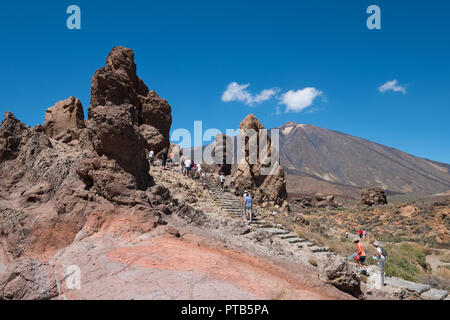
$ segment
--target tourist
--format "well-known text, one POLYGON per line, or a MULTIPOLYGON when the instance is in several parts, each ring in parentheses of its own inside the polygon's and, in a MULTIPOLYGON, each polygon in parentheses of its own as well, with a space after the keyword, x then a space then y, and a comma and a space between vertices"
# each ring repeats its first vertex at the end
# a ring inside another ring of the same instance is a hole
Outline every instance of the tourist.
POLYGON ((190 159, 186 159, 184 163, 185 169, 185 175, 190 176, 190 173, 192 161, 190 159))
POLYGON ((381 287, 384 287, 384 275, 385 277, 384 270, 384 266, 386 259, 387 254, 386 252, 380 245, 376 240, 373 244, 376 249, 376 256, 373 257, 374 260, 376 260, 380 270, 381 282, 381 287))
POLYGON ((243 219, 246 220, 246 216, 245 203, 245 198, 247 197, 248 193, 246 190, 243 195, 242 202, 242 209, 243 219))
POLYGON ((168 160, 171 166, 174 166, 175 164, 175 155, 172 151, 172 153, 170 153, 169 158, 168 160))
POLYGON ((164 170, 166 169, 166 165, 168 157, 168 150, 165 146, 161 152, 162 161, 162 165, 164 170))
POLYGON ((364 232, 361 228, 358 232, 359 238, 362 239, 363 239, 364 233, 364 232))
POLYGON ((366 269, 364 263, 365 263, 366 255, 364 248, 359 238, 355 238, 353 242, 356 244, 356 248, 355 251, 356 255, 354 257, 355 260, 357 261, 358 267, 362 267, 365 269, 366 269))
POLYGON ((224 175, 222 174, 224 173, 222 173, 219 178, 220 183, 222 191, 224 191, 224 186, 226 179, 224 175))
POLYGON ((153 159, 154 155, 154 151, 152 149, 149 153, 148 160, 149 158, 149 164, 152 165, 153 163, 154 157, 153 159))
POLYGON ((252 220, 252 204, 253 200, 250 194, 247 194, 247 195, 244 200, 245 205, 245 209, 246 215, 248 219, 249 222, 253 221, 252 220))
POLYGON ((202 169, 201 164, 197 164, 197 174, 199 179, 203 178, 202 177, 202 169))

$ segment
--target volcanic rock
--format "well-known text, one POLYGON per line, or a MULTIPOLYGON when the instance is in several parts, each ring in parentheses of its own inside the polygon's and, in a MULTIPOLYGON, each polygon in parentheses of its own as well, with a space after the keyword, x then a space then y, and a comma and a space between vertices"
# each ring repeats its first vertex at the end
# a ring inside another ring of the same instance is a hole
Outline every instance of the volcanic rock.
POLYGON ((172 120, 171 113, 171 108, 167 101, 159 97, 155 91, 150 91, 143 81, 136 75, 136 65, 134 61, 134 52, 130 49, 119 47, 114 47, 106 59, 106 65, 102 68, 96 71, 93 77, 91 87, 91 99, 88 114, 89 120, 93 115, 93 110, 99 106, 105 106, 113 108, 120 106, 127 106, 126 108, 130 114, 130 119, 133 124, 139 126, 139 130, 146 140, 146 150, 153 150, 156 154, 165 147, 169 148, 169 133, 172 120))
POLYGON ((352 264, 344 258, 332 253, 321 254, 319 260, 317 258, 319 270, 319 277, 323 280, 331 284, 339 289, 352 295, 355 297, 360 297, 362 293, 360 283, 361 285, 361 280, 358 274, 356 266, 352 264))
MULTIPOLYGON (((12 113, 6 112, 0 128, 0 252, 9 258, 2 262, 0 281, 0 299, 49 299, 57 295, 54 290, 55 286, 47 262, 58 250, 97 232, 106 231, 121 235, 128 234, 142 234, 164 222, 160 216, 184 209, 175 204, 168 207, 172 196, 166 188, 154 185, 146 158, 146 149, 150 143, 142 135, 140 126, 147 125, 155 130, 157 135, 167 136, 171 121, 170 106, 150 91, 136 75, 132 51, 124 48, 114 48, 109 57, 105 67, 95 73, 92 86, 93 93, 88 118, 84 123, 81 101, 73 97, 58 103, 47 111, 44 127, 40 125, 31 128, 16 119, 12 113), (166 116, 164 122, 158 115, 159 110, 166 116), (141 116, 145 104, 145 119, 141 116)), ((201 213, 196 211, 192 219, 201 220, 201 213)), ((192 208, 187 208, 184 214, 189 215, 192 208)))
POLYGON ((56 297, 58 294, 56 281, 48 264, 40 262, 36 260, 25 258, 17 259, 0 278, 0 299, 11 300, 15 300, 19 299, 24 300, 47 300, 56 297))
POLYGON ((215 164, 219 166, 219 173, 227 176, 231 174, 232 162, 234 157, 233 152, 233 141, 230 137, 225 134, 218 134, 215 138, 213 150, 212 155, 214 159, 215 164))
POLYGON ((78 139, 81 129, 85 128, 84 117, 84 113, 81 101, 74 97, 70 97, 57 103, 46 111, 44 129, 48 137, 67 142, 71 141, 73 139, 78 139))
POLYGON ((361 196, 361 200, 359 204, 368 206, 381 205, 387 204, 387 200, 385 192, 383 189, 378 187, 378 188, 363 189, 361 196))
MULTIPOLYGON (((241 190, 252 190, 254 194, 253 198, 257 203, 261 203, 270 201, 282 207, 287 198, 286 183, 283 170, 279 162, 279 158, 277 155, 277 150, 272 154, 271 140, 269 135, 263 131, 264 127, 253 114, 249 114, 240 124, 241 139, 245 139, 242 144, 244 148, 244 156, 238 166, 235 175, 235 186, 241 190), (267 138, 267 142, 265 146, 261 143, 264 133, 267 138), (259 159, 260 148, 264 148, 261 153, 266 153, 263 158, 259 159), (263 174, 262 169, 270 170, 270 174, 263 174)), ((284 205, 285 209, 288 206, 284 205)))

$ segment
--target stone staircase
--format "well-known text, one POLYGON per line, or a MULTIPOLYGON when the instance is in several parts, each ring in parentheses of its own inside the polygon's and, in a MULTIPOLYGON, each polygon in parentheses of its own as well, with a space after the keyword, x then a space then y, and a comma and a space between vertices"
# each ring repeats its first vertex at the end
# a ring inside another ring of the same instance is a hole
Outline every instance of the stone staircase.
MULTIPOLYGON (((297 235, 287 230, 285 230, 281 224, 273 224, 265 220, 258 215, 258 211, 253 207, 253 220, 249 223, 255 228, 259 228, 263 229, 273 237, 277 237, 287 242, 288 243, 296 246, 300 249, 305 249, 307 248, 314 253, 331 251, 329 248, 317 246, 314 242, 307 239, 301 238, 297 235)), ((236 196, 227 190, 222 191, 215 183, 208 182, 203 184, 211 193, 221 209, 228 213, 233 218, 238 219, 242 219, 243 207, 240 198, 236 196)))

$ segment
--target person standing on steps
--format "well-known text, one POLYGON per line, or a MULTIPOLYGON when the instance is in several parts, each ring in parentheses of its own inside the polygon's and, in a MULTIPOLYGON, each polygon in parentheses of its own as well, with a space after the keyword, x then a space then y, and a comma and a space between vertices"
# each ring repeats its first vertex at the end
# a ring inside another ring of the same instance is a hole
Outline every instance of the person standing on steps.
POLYGON ((164 147, 161 153, 162 161, 162 163, 163 169, 166 170, 166 165, 168 157, 168 150, 165 146, 165 149, 164 147))
POLYGON ((222 191, 224 191, 224 186, 226 179, 224 175, 222 174, 224 173, 222 173, 219 178, 220 183, 222 191))
POLYGON ((153 165, 154 156, 154 152, 152 149, 149 153, 148 160, 149 158, 149 164, 150 166, 153 165))
POLYGON ((242 202, 242 214, 243 220, 246 220, 246 216, 245 201, 246 196, 247 198, 248 193, 246 190, 243 195, 242 202))
POLYGON ((185 174, 186 176, 190 176, 191 165, 192 163, 190 159, 186 159, 184 163, 185 167, 185 174))
POLYGON ((197 174, 199 179, 202 179, 202 168, 200 163, 198 163, 197 166, 197 174))
POLYGON ((376 260, 380 270, 381 282, 381 288, 383 288, 385 284, 384 281, 384 275, 385 277, 384 269, 384 265, 386 260, 386 256, 387 254, 377 241, 376 241, 372 243, 374 244, 373 245, 376 249, 376 256, 372 257, 375 259, 373 260, 376 260))
POLYGON ((356 248, 355 250, 356 256, 355 254, 354 258, 357 262, 358 267, 363 267, 364 270, 367 275, 367 271, 365 265, 366 254, 364 250, 364 248, 359 238, 355 238, 353 242, 356 244, 356 248))
POLYGON ((245 209, 249 224, 252 220, 252 204, 253 200, 250 194, 247 194, 247 195, 244 200, 245 205, 245 209))

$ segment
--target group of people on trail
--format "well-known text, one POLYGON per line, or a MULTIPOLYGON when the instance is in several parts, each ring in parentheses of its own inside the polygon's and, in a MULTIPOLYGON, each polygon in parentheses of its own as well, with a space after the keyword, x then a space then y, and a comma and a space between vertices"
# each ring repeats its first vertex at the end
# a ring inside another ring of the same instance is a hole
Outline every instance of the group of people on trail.
POLYGON ((180 159, 180 171, 183 175, 191 177, 195 177, 202 178, 204 177, 202 170, 202 167, 200 163, 194 163, 191 159, 182 157, 180 159))
MULTIPOLYGON (((363 238, 366 238, 366 232, 362 230, 359 230, 358 235, 353 241, 356 245, 355 249, 355 253, 348 258, 355 259, 359 268, 363 268, 362 273, 369 277, 367 270, 365 265, 366 255, 362 241, 363 238)), ((379 266, 381 278, 381 286, 384 287, 384 266, 386 261, 387 253, 381 246, 379 242, 375 241, 371 244, 375 247, 376 251, 375 255, 373 256, 373 260, 377 261, 377 265, 379 266)))
MULTIPOLYGON (((169 162, 172 166, 174 165, 174 161, 175 155, 172 151, 169 156, 168 151, 169 151, 167 147, 166 147, 162 149, 159 155, 160 155, 162 161, 161 162, 161 166, 162 164, 164 171, 166 168, 166 166, 169 162)), ((151 167, 154 164, 155 154, 153 150, 150 150, 148 157, 149 163, 151 167)))

